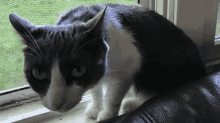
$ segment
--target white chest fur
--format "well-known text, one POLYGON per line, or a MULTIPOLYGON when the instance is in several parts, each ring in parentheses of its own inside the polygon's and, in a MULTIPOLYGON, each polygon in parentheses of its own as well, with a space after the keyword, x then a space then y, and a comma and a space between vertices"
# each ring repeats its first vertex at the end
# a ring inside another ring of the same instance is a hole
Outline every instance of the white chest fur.
MULTIPOLYGON (((132 78, 134 74, 135 73, 140 69, 141 65, 141 56, 134 44, 133 44, 135 41, 128 31, 122 29, 118 29, 115 25, 110 25, 112 26, 108 28, 107 38, 106 45, 108 45, 109 51, 108 50, 107 61, 109 72, 101 79, 100 84, 104 84, 105 86, 107 83, 107 88, 103 104, 104 108, 99 114, 97 120, 98 121, 118 115, 118 111, 119 111, 122 100, 124 96, 127 92, 132 84, 133 84, 133 80, 132 78)), ((96 96, 99 95, 96 90, 95 93, 92 94, 94 99, 95 104, 93 104, 92 108, 89 108, 92 110, 87 110, 87 116, 91 118, 91 114, 98 114, 98 113, 94 113, 96 108, 94 107, 99 107, 100 103, 96 103, 100 100, 102 100, 101 96, 96 96)))
POLYGON ((114 71, 119 71, 124 72, 130 75, 132 75, 138 70, 139 70, 141 63, 141 56, 139 52, 138 51, 137 47, 133 44, 135 41, 131 35, 130 32, 127 31, 122 29, 118 29, 116 26, 112 25, 109 29, 108 34, 108 39, 107 43, 108 43, 110 49, 109 50, 107 58, 108 60, 108 65, 110 73, 111 73, 114 71))

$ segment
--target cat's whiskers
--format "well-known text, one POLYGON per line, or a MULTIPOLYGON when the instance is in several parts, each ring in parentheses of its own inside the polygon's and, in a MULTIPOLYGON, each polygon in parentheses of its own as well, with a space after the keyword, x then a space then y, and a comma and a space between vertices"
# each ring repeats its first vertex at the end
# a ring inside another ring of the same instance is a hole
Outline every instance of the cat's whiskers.
MULTIPOLYGON (((32 48, 28 46, 26 46, 38 55, 41 59, 41 57, 37 51, 36 51, 32 48)), ((27 35, 30 40, 31 40, 29 36, 25 33, 26 37, 27 35)))
MULTIPOLYGON (((19 19, 19 21, 21 24, 26 30, 29 34, 31 36, 32 40, 31 40, 40 51, 42 55, 43 56, 44 56, 36 41, 31 34, 27 29, 20 21, 19 19)), ((30 38, 26 33, 25 34, 30 38)))
POLYGON ((74 54, 77 47, 79 44, 79 40, 78 42, 79 36, 76 40, 76 44, 75 42, 74 46, 72 50, 73 55, 74 54))
MULTIPOLYGON (((72 53, 74 54, 77 47, 78 47, 79 43, 79 37, 81 37, 81 34, 84 32, 85 28, 85 26, 82 31, 76 40, 76 44, 73 48, 73 49, 72 53)), ((90 16, 87 16, 87 20, 89 17, 90 16)))
POLYGON ((122 71, 120 70, 108 70, 111 71, 122 71))
POLYGON ((88 53, 90 52, 79 52, 81 53, 77 53, 76 55, 88 53))
POLYGON ((39 59, 39 58, 33 55, 26 52, 22 52, 24 53, 34 57, 38 59, 39 59))
POLYGON ((83 33, 85 28, 84 28, 77 38, 76 40, 76 44, 73 48, 73 52, 72 50, 73 54, 74 54, 76 50, 77 46, 78 48, 79 42, 79 38, 80 38, 82 33, 83 33))
POLYGON ((98 39, 99 38, 100 38, 102 37, 98 37, 96 38, 95 38, 85 43, 77 49, 76 50, 75 54, 80 48, 81 48, 87 44, 98 39))

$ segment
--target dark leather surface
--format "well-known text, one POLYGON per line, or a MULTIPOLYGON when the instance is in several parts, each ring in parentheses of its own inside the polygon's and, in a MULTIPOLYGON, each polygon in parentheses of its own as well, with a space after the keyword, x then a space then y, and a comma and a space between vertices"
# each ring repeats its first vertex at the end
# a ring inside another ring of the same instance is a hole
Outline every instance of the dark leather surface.
POLYGON ((201 78, 190 82, 182 87, 165 94, 152 98, 144 103, 140 107, 133 111, 129 113, 104 121, 98 123, 156 123, 212 123, 220 123, 220 71, 217 71, 201 78))

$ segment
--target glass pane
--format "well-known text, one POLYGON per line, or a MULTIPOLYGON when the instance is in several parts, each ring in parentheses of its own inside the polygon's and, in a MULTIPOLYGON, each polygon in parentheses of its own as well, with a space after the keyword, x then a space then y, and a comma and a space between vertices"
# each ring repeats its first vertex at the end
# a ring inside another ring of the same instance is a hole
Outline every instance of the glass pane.
POLYGON ((9 21, 9 14, 13 13, 17 14, 22 17, 27 19, 33 23, 37 25, 45 24, 49 24, 54 25, 59 16, 59 13, 64 12, 75 6, 80 5, 88 5, 102 3, 123 3, 132 4, 136 3, 136 0, 80 0, 33 0, 29 1, 25 0, 1 0, 0 5, 1 5, 0 10, 1 15, 0 18, 0 35, 1 39, 0 48, 1 55, 0 56, 0 91, 29 84, 24 80, 23 65, 24 63, 22 54, 22 50, 25 46, 21 43, 21 39, 14 33, 11 23, 9 21))

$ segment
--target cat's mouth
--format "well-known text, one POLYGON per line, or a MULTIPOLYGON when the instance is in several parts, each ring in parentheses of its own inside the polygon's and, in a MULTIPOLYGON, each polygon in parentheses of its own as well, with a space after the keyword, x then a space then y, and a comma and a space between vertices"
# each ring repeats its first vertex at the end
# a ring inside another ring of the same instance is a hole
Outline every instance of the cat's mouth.
POLYGON ((69 104, 65 104, 59 107, 58 107, 56 111, 62 113, 67 112, 74 108, 79 102, 74 103, 76 102, 69 104))
POLYGON ((57 109, 56 111, 62 113, 67 112, 76 106, 78 103, 76 103, 69 105, 65 105, 65 104, 58 108, 57 109))
POLYGON ((43 99, 42 102, 43 105, 50 110, 55 111, 60 113, 67 112, 72 109, 79 103, 81 99, 68 102, 67 100, 67 102, 63 102, 58 104, 54 103, 47 103, 49 102, 43 99))
POLYGON ((74 108, 78 103, 77 101, 77 103, 65 104, 62 105, 58 107, 52 107, 44 106, 46 107, 50 110, 55 111, 61 113, 67 112, 74 108))

